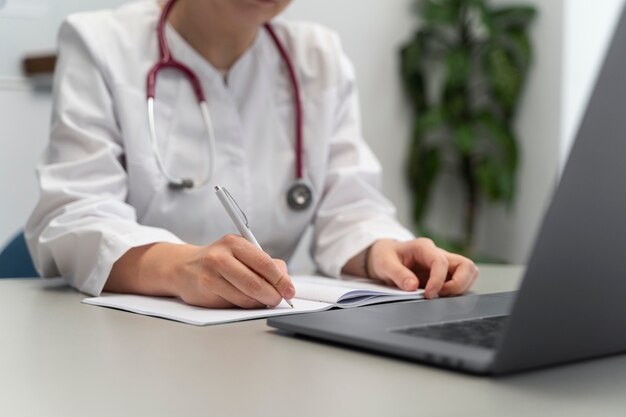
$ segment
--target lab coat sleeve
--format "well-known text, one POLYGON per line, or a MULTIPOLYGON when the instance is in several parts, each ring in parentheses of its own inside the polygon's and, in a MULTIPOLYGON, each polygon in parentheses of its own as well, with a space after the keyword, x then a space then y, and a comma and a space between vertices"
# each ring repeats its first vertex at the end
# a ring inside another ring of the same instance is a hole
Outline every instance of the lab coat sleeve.
POLYGON ((395 217, 395 207, 381 194, 381 167, 378 161, 362 137, 357 90, 353 68, 345 55, 341 54, 339 73, 342 79, 336 91, 337 97, 334 124, 332 128, 328 156, 327 174, 322 196, 314 222, 314 235, 312 245, 312 256, 321 271, 331 276, 339 276, 343 267, 347 261, 377 240, 387 238, 403 241, 413 239, 413 234, 398 223, 395 217))
POLYGON ((79 30, 81 22, 71 18, 62 25, 59 34, 59 53, 53 89, 53 106, 50 141, 37 168, 40 191, 40 198, 25 228, 26 239, 37 270, 43 276, 63 276, 72 286, 85 293, 97 295, 101 292, 114 262, 132 247, 163 241, 181 243, 180 239, 168 231, 138 224, 135 209, 125 202, 128 190, 126 173, 123 161, 124 153, 109 88, 97 57, 92 54, 94 40, 85 37, 89 31, 79 30))

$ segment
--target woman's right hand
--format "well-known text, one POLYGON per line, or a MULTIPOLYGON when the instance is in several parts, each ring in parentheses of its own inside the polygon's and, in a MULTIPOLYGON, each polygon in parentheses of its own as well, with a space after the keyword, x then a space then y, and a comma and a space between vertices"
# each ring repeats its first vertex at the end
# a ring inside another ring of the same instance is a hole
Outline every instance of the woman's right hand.
POLYGON ((273 259, 266 253, 239 235, 227 235, 207 246, 200 246, 163 243, 157 243, 131 249, 127 252, 115 263, 105 286, 105 291, 158 295, 176 296, 189 304, 211 308, 261 308, 278 305, 283 298, 290 299, 295 296, 295 289, 288 274, 286 264, 281 259, 273 259))
POLYGON ((209 246, 197 248, 196 253, 188 259, 183 269, 186 273, 187 277, 181 286, 180 297, 185 303, 207 307, 218 308, 240 307, 245 308, 259 308, 278 305, 283 298, 290 299, 295 296, 295 289, 288 274, 285 262, 278 259, 273 259, 266 253, 239 235, 226 235, 209 246))

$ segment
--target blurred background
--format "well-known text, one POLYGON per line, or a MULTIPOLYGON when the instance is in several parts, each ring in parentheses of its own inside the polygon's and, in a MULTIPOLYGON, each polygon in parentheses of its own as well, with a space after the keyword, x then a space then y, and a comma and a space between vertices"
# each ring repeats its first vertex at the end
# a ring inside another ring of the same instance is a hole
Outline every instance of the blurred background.
MULTIPOLYGON (((515 197, 511 205, 488 203, 481 204, 476 223, 476 252, 489 258, 512 263, 524 263, 576 131, 624 0, 600 0, 592 2, 581 0, 491 0, 489 4, 495 6, 522 4, 533 6, 538 11, 528 30, 533 48, 532 61, 513 122, 518 141, 519 155, 515 197)), ((414 120, 414 115, 400 76, 400 47, 408 42, 419 27, 413 0, 294 0, 284 14, 285 18, 318 22, 338 32, 346 52, 355 66, 360 96, 364 136, 384 166, 383 193, 396 205, 398 217, 402 223, 414 229, 413 198, 406 177, 406 166, 414 120)), ((23 58, 54 53, 57 29, 64 16, 72 12, 114 7, 126 2, 122 0, 0 0, 0 168, 0 247, 23 226, 37 198, 34 167, 47 141, 51 103, 49 78, 45 76, 27 76, 23 69, 23 58)), ((457 179, 450 175, 441 175, 429 204, 428 223, 430 229, 445 235, 453 235, 462 228, 463 190, 457 179)), ((300 269, 308 264, 305 241, 296 257, 300 269)))

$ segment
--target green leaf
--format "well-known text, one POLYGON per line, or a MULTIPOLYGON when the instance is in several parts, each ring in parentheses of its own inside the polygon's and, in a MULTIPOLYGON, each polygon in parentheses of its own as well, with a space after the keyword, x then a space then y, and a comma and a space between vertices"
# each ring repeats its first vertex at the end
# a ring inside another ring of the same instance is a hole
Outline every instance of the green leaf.
POLYGON ((510 204, 514 194, 514 176, 501 166, 500 162, 491 157, 485 157, 480 163, 477 170, 477 175, 479 187, 482 192, 491 202, 504 201, 510 204))
POLYGON ((487 36, 492 36, 496 31, 494 23, 492 14, 490 9, 483 0, 479 0, 474 2, 473 3, 474 8, 478 13, 482 27, 487 32, 487 36))
POLYGON ((471 62, 469 54, 469 50, 462 48, 454 48, 456 49, 449 50, 445 57, 446 65, 446 73, 447 79, 446 81, 449 86, 453 88, 463 87, 468 84, 471 73, 471 62))
POLYGON ((452 129, 454 143, 459 151, 463 155, 469 155, 473 152, 476 145, 476 133, 473 127, 469 124, 461 124, 452 129))
POLYGON ((490 201, 496 201, 500 200, 501 196, 500 180, 499 179, 501 172, 496 161, 490 158, 486 158, 480 162, 477 169, 477 177, 480 190, 490 201))
POLYGON ((412 144, 409 155, 407 167, 408 178, 412 188, 415 192, 414 199, 414 218, 417 224, 420 224, 426 209, 430 193, 436 177, 441 169, 441 153, 435 144, 430 144, 424 139, 428 133, 443 127, 446 119, 443 111, 439 108, 433 108, 415 120, 412 144))
POLYGON ((478 115, 477 120, 479 125, 490 139, 501 158, 504 162, 504 166, 511 172, 515 172, 518 165, 518 151, 517 140, 514 134, 509 127, 498 121, 492 114, 484 112, 478 115))
POLYGON ((478 121, 484 135, 484 139, 489 139, 488 151, 482 153, 477 171, 480 187, 483 194, 493 201, 501 200, 511 204, 515 193, 515 181, 518 163, 518 152, 517 141, 514 134, 507 126, 500 122, 492 115, 488 113, 484 113, 478 116, 478 121))
POLYGON ((414 198, 414 218, 417 224, 421 224, 427 206, 428 200, 432 187, 441 168, 441 157, 440 150, 430 145, 422 144, 414 147, 410 155, 408 169, 409 179, 415 193, 414 198))
POLYGON ((466 99, 465 95, 456 91, 448 90, 445 94, 443 101, 441 104, 445 111, 449 120, 450 124, 454 125, 461 119, 466 106, 466 99))
POLYGON ((442 100, 440 106, 444 108, 448 117, 453 120, 457 120, 462 118, 469 108, 468 97, 466 90, 471 78, 471 62, 467 52, 460 48, 450 50, 446 57, 446 70, 442 100))
POLYGON ((414 128, 413 139, 414 143, 421 144, 423 138, 426 133, 442 127, 445 123, 446 117, 445 111, 439 107, 433 107, 421 115, 416 117, 414 124, 414 128))
POLYGON ((425 82, 421 67, 423 47, 417 42, 412 42, 401 48, 400 52, 401 64, 400 69, 404 87, 407 92, 414 107, 417 112, 421 112, 425 110, 426 106, 426 99, 425 82))
POLYGON ((445 39, 436 31, 431 28, 423 28, 415 32, 411 40, 400 48, 400 68, 403 85, 409 96, 416 112, 419 114, 426 111, 428 99, 425 86, 428 80, 426 76, 428 64, 434 54, 439 53, 447 48, 445 39))
POLYGON ((507 29, 517 29, 521 30, 526 29, 528 25, 532 22, 536 15, 536 9, 531 6, 517 5, 515 6, 510 6, 500 7, 492 9, 492 18, 494 25, 500 29, 506 30, 507 29))
POLYGON ((512 56, 518 69, 519 70, 525 72, 531 62, 532 54, 532 50, 530 40, 526 32, 519 30, 514 30, 503 33, 503 42, 508 46, 512 56))
POLYGON ((523 84, 522 70, 515 65, 514 57, 511 52, 501 45, 492 43, 487 54, 486 70, 489 82, 494 96, 500 103, 503 107, 507 115, 511 115, 515 106, 523 84))
POLYGON ((428 25, 451 25, 458 21, 462 0, 424 0, 419 2, 418 11, 428 25))

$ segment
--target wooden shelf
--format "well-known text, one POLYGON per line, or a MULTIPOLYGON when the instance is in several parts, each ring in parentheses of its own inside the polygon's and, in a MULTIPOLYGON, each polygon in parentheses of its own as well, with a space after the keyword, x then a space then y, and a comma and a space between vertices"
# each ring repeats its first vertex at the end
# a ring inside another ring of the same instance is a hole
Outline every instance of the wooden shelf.
POLYGON ((36 77, 44 75, 50 75, 53 73, 57 58, 55 54, 47 54, 45 55, 29 56, 25 57, 22 61, 22 69, 24 74, 28 77, 36 77))

